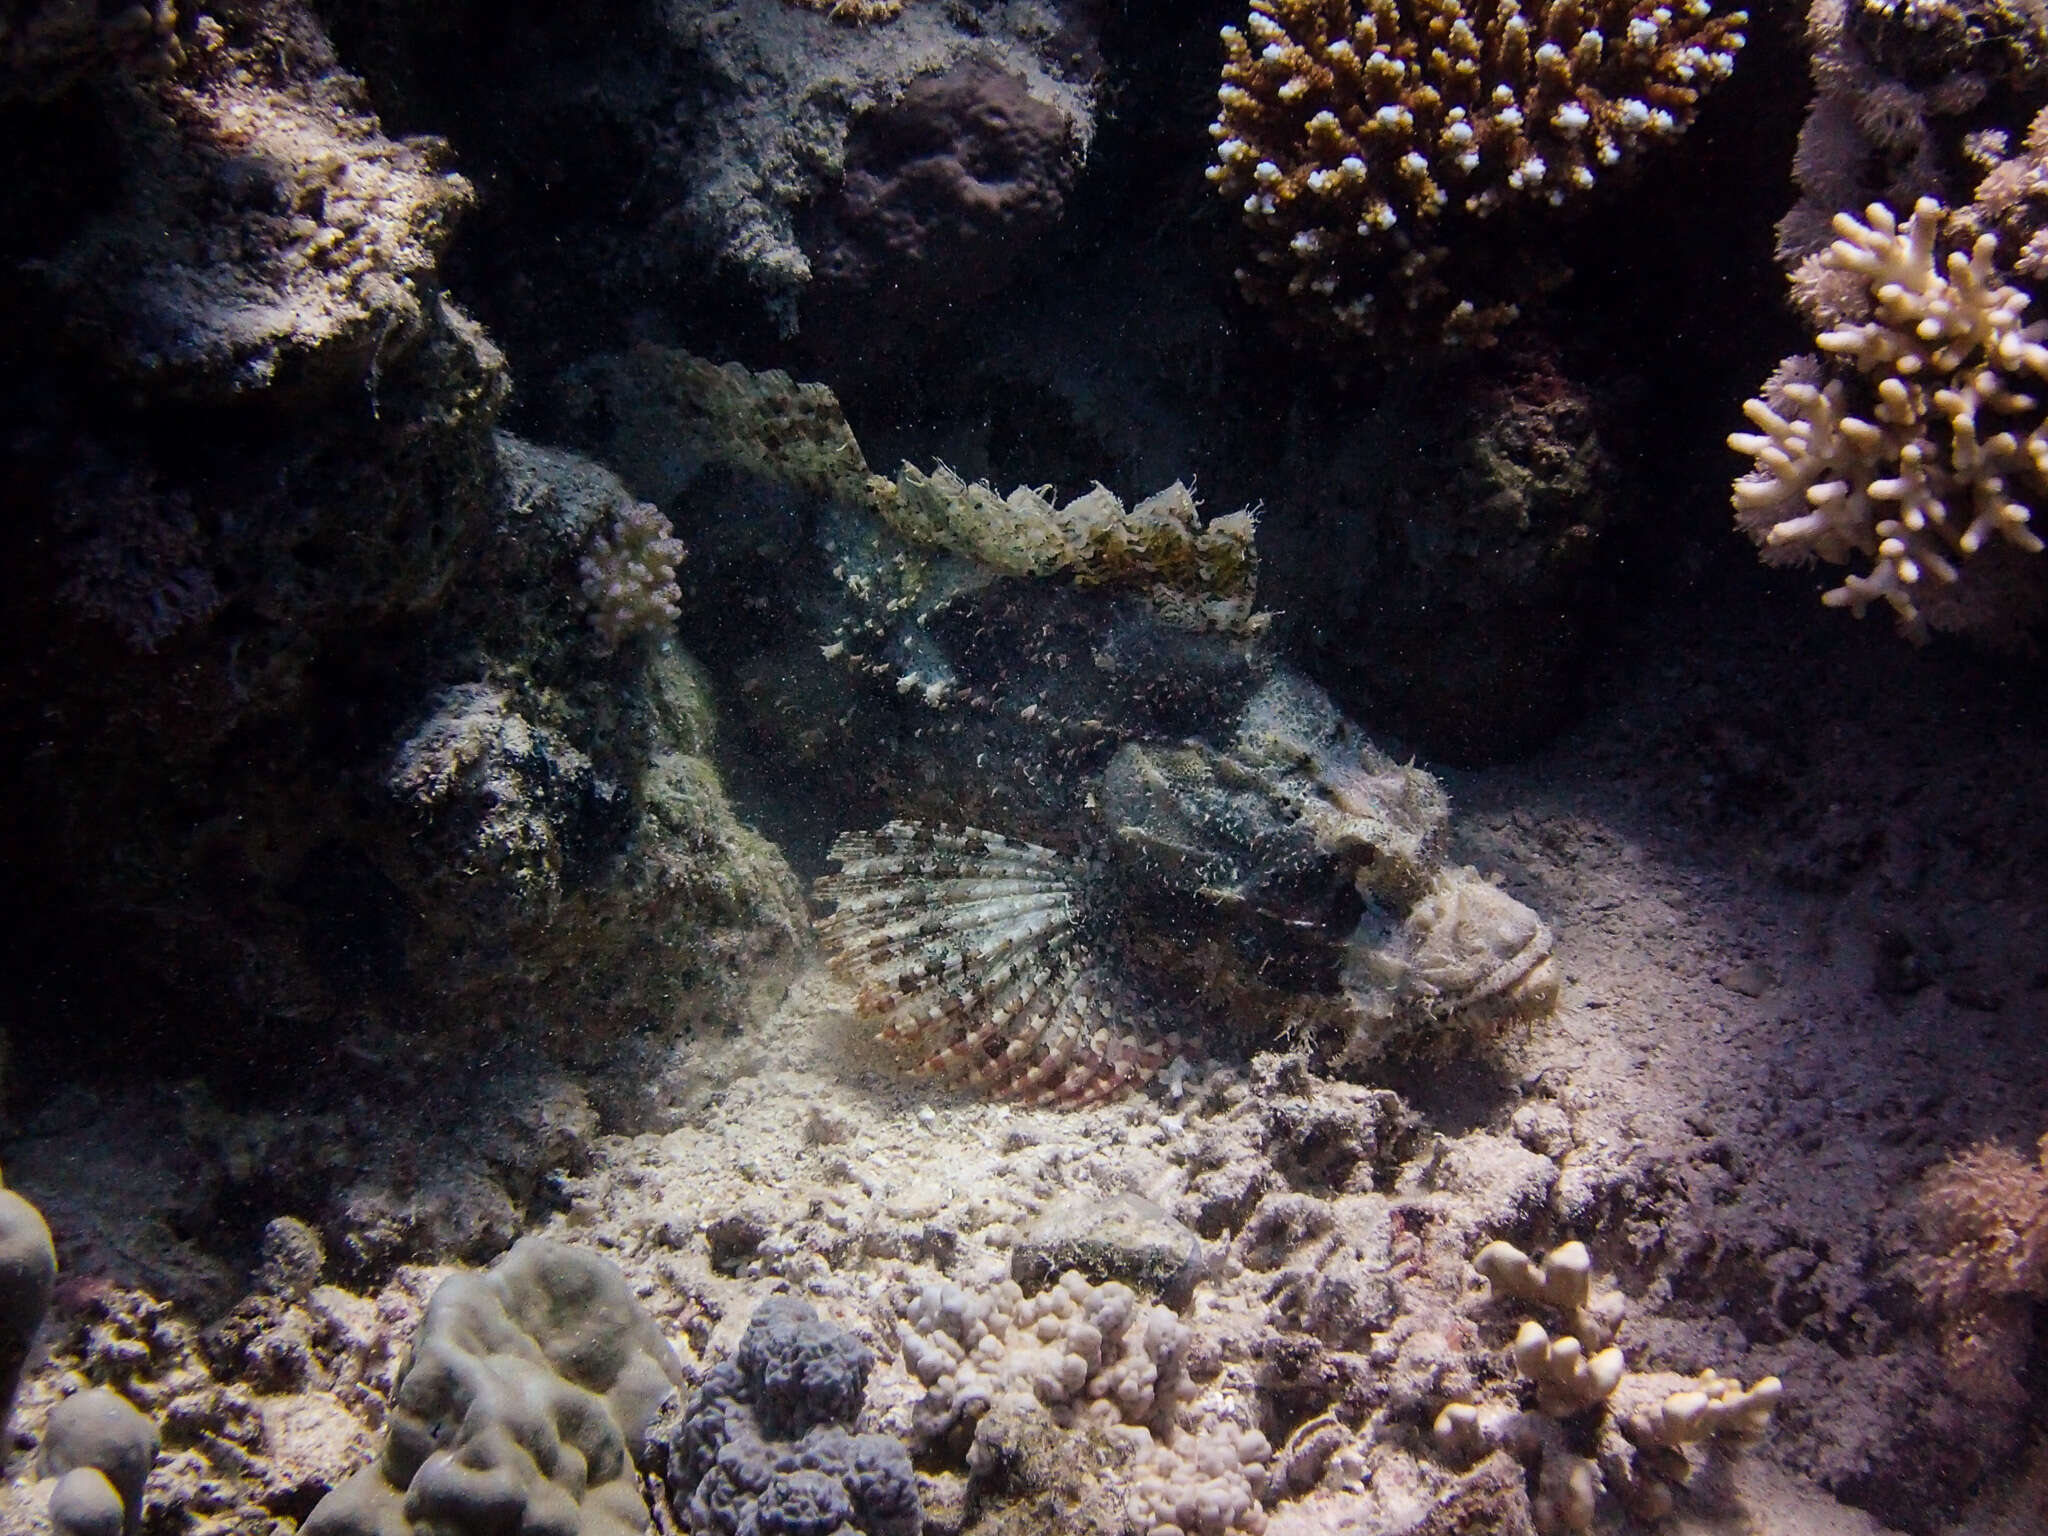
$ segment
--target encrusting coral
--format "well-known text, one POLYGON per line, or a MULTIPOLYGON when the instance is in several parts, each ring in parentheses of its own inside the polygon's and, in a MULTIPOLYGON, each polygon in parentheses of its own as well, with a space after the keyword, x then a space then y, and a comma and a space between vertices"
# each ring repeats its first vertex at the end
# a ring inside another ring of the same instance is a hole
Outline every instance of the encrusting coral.
POLYGON ((2033 1161, 2001 1143, 1975 1146, 1941 1166, 1929 1178, 1921 1196, 1921 1211, 1931 1250, 1918 1266, 1921 1291, 1941 1316, 1943 1350, 1956 1390, 1980 1401, 2024 1402, 2026 1393, 2019 1376, 2032 1349, 2034 1304, 2048 1297, 2048 1136, 2042 1137, 2033 1161))
POLYGON ((1210 179, 1241 208, 1255 240, 1254 264, 1237 275, 1247 294, 1307 332, 1325 328, 1388 345, 1410 340, 1484 346, 1518 311, 1495 261, 1499 238, 1479 244, 1462 225, 1527 212, 1565 211, 1636 155, 1685 131, 1705 90, 1731 73, 1747 14, 1714 15, 1706 0, 1669 5, 1643 0, 1408 0, 1254 0, 1245 28, 1223 28, 1226 54, 1210 179))
POLYGON ((1671 1514, 1692 1470, 1685 1446, 1712 1441, 1734 1448, 1753 1442, 1765 1432, 1783 1389, 1777 1378, 1767 1377, 1748 1388, 1709 1369, 1690 1379, 1664 1373, 1631 1373, 1616 1340, 1627 1306, 1619 1292, 1594 1290, 1590 1253, 1579 1241, 1564 1244, 1539 1262, 1504 1241, 1487 1244, 1473 1259, 1473 1267, 1488 1283, 1489 1301, 1514 1300, 1545 1307, 1557 1316, 1556 1334, 1533 1318, 1521 1323, 1510 1350, 1521 1375, 1533 1387, 1534 1408, 1454 1401, 1439 1411, 1432 1432, 1441 1451, 1457 1460, 1472 1460, 1504 1449, 1536 1471, 1531 1503, 1537 1530, 1544 1536, 1590 1531, 1602 1491, 1615 1495, 1638 1520, 1655 1521, 1671 1514))
POLYGON ((2041 390, 2048 389, 2048 323, 2028 319, 2029 295, 2000 276, 1996 235, 1980 233, 1966 250, 1943 250, 1943 207, 1922 198, 1904 226, 1883 204, 1834 220, 1838 236, 1799 295, 1822 329, 1816 341, 1833 366, 1810 354, 1787 359, 1744 411, 1759 432, 1731 434, 1729 446, 1755 457, 1755 467, 1734 483, 1737 521, 1773 563, 1868 562, 1822 599, 1860 614, 1876 600, 1891 606, 1904 633, 1919 639, 1930 629, 1972 629, 1997 635, 2025 622, 2040 605, 2039 576, 2023 558, 2043 551, 2032 513, 2048 494, 2048 441, 2041 390))

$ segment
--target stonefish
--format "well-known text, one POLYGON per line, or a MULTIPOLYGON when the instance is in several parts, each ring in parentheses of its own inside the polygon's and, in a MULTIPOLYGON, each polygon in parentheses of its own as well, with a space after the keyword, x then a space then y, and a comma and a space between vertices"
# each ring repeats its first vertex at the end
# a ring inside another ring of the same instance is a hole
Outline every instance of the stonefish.
POLYGON ((1529 907, 1443 853, 1449 800, 1432 775, 1375 749, 1315 684, 1285 664, 1252 602, 1257 566, 1250 514, 1204 520, 1179 484, 1129 509, 1101 487, 1063 505, 1030 488, 1003 496, 945 471, 873 477, 827 389, 645 347, 594 366, 583 385, 614 434, 604 447, 685 532, 702 585, 685 602, 718 614, 691 644, 726 651, 756 744, 840 807, 873 808, 879 825, 838 835, 816 893, 834 908, 818 924, 830 968, 852 988, 855 1008, 916 1067, 988 1094, 1034 1103, 1090 1103, 1140 1084, 1179 1055, 1298 1038, 1354 1064, 1403 1048, 1456 1042, 1552 1008, 1559 992, 1550 931, 1529 907), (764 590, 778 596, 772 616, 738 641, 739 619, 764 590), (659 463, 635 463, 634 443, 659 442, 659 463))

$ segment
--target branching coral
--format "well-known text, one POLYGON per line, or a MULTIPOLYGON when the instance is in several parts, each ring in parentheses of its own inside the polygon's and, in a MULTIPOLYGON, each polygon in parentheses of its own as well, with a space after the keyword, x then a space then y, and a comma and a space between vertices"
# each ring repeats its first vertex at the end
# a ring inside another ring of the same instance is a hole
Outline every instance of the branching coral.
POLYGON ((950 1284, 930 1284, 905 1301, 896 1330, 906 1366, 929 1390, 916 1415, 919 1440, 930 1442, 981 1419, 998 1397, 1014 1392, 1034 1397, 1065 1424, 1086 1416, 1105 1423, 1164 1428, 1172 1423, 1178 1397, 1186 1388, 1182 1361, 1190 1340, 1187 1329, 1168 1308, 1141 1302, 1130 1288, 1116 1281, 1095 1286, 1077 1271, 1068 1271, 1053 1286, 1028 1298, 1014 1281, 1005 1280, 986 1292, 969 1292, 950 1284))
POLYGON ((2048 75, 2048 14, 2029 0, 1811 0, 1805 18, 1816 93, 1795 153, 1794 174, 1802 196, 1779 223, 1778 256, 1788 267, 1810 259, 1831 242, 1833 215, 1878 201, 1903 208, 1928 195, 1954 204, 1963 196, 1955 175, 1980 158, 1984 136, 2003 137, 2031 107, 2048 75))
POLYGON ((1486 344, 1517 312, 1491 255, 1476 251, 1460 224, 1527 210, 1565 210, 1635 155, 1684 131, 1704 90, 1729 74, 1743 41, 1744 12, 1714 16, 1706 0, 1667 5, 1645 0, 1379 0, 1254 0, 1245 28, 1227 27, 1212 182, 1241 207, 1256 240, 1255 266, 1238 274, 1247 294, 1303 325, 1376 340, 1486 344))
POLYGON ((1942 1316, 1944 1352, 1957 1390, 1977 1399, 2018 1403, 2026 1395, 2018 1377, 2032 1342, 2031 1304, 2048 1298, 2048 1136, 2042 1137, 2034 1161, 1996 1142, 1972 1148, 1934 1171, 1923 1190, 1920 1208, 1933 1253, 1920 1264, 1921 1291, 1942 1316))
POLYGON ((675 580, 676 568, 686 553, 667 518, 652 504, 637 503, 618 512, 609 535, 595 535, 580 565, 584 595, 591 605, 591 618, 606 651, 615 649, 622 640, 635 633, 663 634, 679 615, 680 591, 675 580))
POLYGON ((1864 222, 1838 214, 1836 240, 1819 259, 1832 282, 1811 284, 1803 296, 1823 325, 1816 343, 1834 367, 1811 355, 1788 359, 1744 411, 1759 432, 1731 434, 1730 445, 1757 462, 1733 487, 1737 519, 1773 563, 1869 561, 1871 568, 1828 592, 1823 601, 1858 612, 1882 599, 1915 639, 1931 628, 1997 630, 2028 618, 2027 572, 2014 572, 2015 557, 2044 549, 2031 521, 2048 490, 2048 435, 2040 392, 2048 383, 2048 323, 2027 320, 2028 294, 1999 277, 1996 236, 1980 234, 1966 251, 1941 252, 1942 206, 1922 198, 1904 228, 1882 203, 1870 206, 1864 222))
POLYGON ((1566 1243, 1539 1263, 1505 1242, 1493 1242, 1476 1254, 1472 1265, 1489 1283, 1489 1300, 1522 1300, 1555 1313, 1556 1334, 1534 1318, 1522 1322, 1511 1351, 1522 1377, 1531 1384, 1534 1408, 1452 1401, 1437 1415, 1433 1433, 1442 1452, 1463 1461, 1502 1449, 1535 1468, 1532 1508, 1537 1529, 1546 1536, 1589 1531, 1601 1492, 1612 1493, 1639 1520, 1658 1520, 1670 1514, 1692 1471, 1685 1447, 1711 1440, 1732 1448, 1752 1442, 1764 1433, 1783 1390, 1777 1378, 1767 1377, 1748 1388, 1709 1369, 1691 1380, 1665 1373, 1631 1373, 1615 1341, 1627 1307, 1620 1293, 1593 1289, 1590 1255, 1582 1243, 1566 1243))

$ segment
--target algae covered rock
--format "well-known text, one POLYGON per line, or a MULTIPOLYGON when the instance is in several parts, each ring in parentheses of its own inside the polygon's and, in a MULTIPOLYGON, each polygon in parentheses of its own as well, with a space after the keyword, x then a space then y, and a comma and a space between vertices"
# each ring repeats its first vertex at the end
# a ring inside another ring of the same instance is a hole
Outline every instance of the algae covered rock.
POLYGON ((379 1462, 355 1474, 320 1503, 302 1528, 310 1536, 391 1536, 394 1531, 489 1533, 510 1529, 556 1529, 598 1536, 647 1530, 649 1520, 636 1479, 649 1425, 662 1400, 684 1384, 680 1362, 610 1261, 545 1239, 527 1238, 486 1274, 459 1274, 444 1282, 428 1306, 412 1356, 393 1401, 389 1438, 379 1462))

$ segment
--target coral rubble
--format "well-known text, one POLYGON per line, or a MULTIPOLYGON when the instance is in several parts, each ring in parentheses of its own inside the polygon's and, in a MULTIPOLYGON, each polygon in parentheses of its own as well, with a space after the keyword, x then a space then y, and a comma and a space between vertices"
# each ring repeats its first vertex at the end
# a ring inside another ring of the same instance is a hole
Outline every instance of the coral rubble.
POLYGON ((1254 243, 1253 264, 1238 274, 1246 293, 1304 331, 1329 330, 1391 348, 1411 340, 1485 346, 1516 313, 1515 291, 1491 255, 1519 217, 1566 211, 1642 153, 1684 132, 1703 93, 1732 70, 1747 14, 1713 15, 1707 0, 1669 6, 1626 0, 1477 0, 1469 9, 1458 0, 1254 0, 1246 25, 1224 28, 1225 63, 1210 180, 1241 209, 1254 243))

